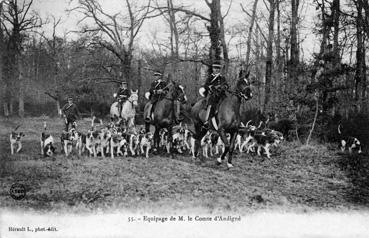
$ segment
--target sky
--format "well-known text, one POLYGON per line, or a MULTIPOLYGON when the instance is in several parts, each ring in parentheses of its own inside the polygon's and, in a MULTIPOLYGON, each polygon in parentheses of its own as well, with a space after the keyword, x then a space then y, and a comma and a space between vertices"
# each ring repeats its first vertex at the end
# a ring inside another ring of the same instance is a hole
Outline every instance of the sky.
MULTIPOLYGON (((44 18, 52 16, 63 18, 60 26, 57 30, 57 35, 62 36, 69 31, 77 31, 81 25, 77 22, 82 18, 80 14, 76 12, 68 13, 67 10, 73 8, 77 2, 76 0, 34 0, 34 4, 33 8, 44 18)), ((305 16, 301 23, 303 27, 301 29, 301 38, 303 38, 302 47, 302 57, 305 59, 310 59, 313 53, 319 51, 319 46, 316 37, 312 32, 312 28, 314 24, 314 19, 317 15, 314 7, 304 2, 311 2, 311 0, 306 1, 301 1, 301 13, 305 16)), ((159 38, 168 38, 168 29, 162 18, 158 18, 150 19, 145 22, 139 35, 138 41, 141 48, 145 48, 150 49, 153 35, 159 36, 159 38)), ((225 19, 225 28, 229 27, 236 24, 249 24, 249 18, 242 11, 240 6, 241 2, 247 9, 251 10, 253 0, 221 0, 223 14, 227 10, 230 3, 232 2, 229 13, 225 19)), ((208 17, 208 8, 204 0, 174 0, 174 4, 182 4, 188 6, 192 10, 196 10, 208 17)), ((124 8, 124 0, 101 0, 100 2, 104 10, 110 13, 116 13, 124 8)), ((232 38, 229 48, 230 54, 235 54, 235 45, 238 39, 232 38)), ((259 0, 258 7, 259 11, 265 13, 265 6, 263 0, 259 0)), ((51 25, 45 27, 45 33, 51 32, 51 25)), ((140 4, 144 4, 147 0, 135 0, 140 4)), ((265 34, 267 32, 266 26, 261 26, 265 28, 265 34)), ((229 40, 231 36, 226 36, 227 39, 229 40)), ((73 37, 71 34, 67 36, 73 37)))

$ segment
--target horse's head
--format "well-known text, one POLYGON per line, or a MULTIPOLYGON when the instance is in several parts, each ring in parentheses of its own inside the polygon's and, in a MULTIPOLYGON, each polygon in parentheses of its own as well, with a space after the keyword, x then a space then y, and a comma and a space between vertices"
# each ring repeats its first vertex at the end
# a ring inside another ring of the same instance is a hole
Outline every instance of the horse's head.
POLYGON ((138 90, 135 91, 131 90, 131 95, 128 99, 129 103, 130 101, 134 107, 137 107, 138 105, 138 90))
POLYGON ((253 95, 252 96, 251 84, 248 78, 249 78, 249 76, 250 72, 241 71, 236 85, 236 89, 239 95, 246 100, 247 100, 251 99, 253 95))
POLYGON ((184 86, 173 81, 172 82, 168 84, 169 92, 168 90, 168 95, 175 100, 177 100, 183 103, 187 102, 187 97, 185 93, 185 88, 184 86))

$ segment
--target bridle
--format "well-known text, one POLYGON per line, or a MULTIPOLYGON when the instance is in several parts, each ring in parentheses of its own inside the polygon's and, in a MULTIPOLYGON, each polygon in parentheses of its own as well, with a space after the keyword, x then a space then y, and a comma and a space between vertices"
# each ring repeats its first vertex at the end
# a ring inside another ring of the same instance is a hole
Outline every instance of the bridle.
POLYGON ((134 102, 138 102, 138 97, 137 95, 137 99, 133 99, 133 95, 131 95, 128 99, 127 101, 130 102, 132 107, 134 107, 134 102))
MULTIPOLYGON (((228 92, 240 98, 242 98, 246 100, 252 99, 250 98, 253 96, 249 95, 251 96, 248 96, 243 92, 246 88, 246 87, 241 90, 236 89, 236 91, 233 91, 229 89, 227 89, 228 92)), ((245 81, 246 84, 247 82, 247 80, 243 79, 238 79, 241 80, 245 81)), ((247 88, 249 88, 251 91, 249 83, 247 86, 247 88)))

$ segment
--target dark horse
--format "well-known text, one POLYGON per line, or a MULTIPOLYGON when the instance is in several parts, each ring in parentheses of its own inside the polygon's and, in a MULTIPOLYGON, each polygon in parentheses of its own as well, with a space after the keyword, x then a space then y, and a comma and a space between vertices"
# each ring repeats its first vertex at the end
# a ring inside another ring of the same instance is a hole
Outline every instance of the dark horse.
MULTIPOLYGON (((155 106, 152 112, 153 118, 150 122, 145 124, 147 133, 149 130, 150 124, 154 125, 155 129, 154 136, 154 148, 159 149, 160 136, 159 135, 160 129, 167 128, 168 132, 168 139, 171 143, 172 139, 172 129, 175 122, 175 104, 177 100, 180 103, 185 103, 187 100, 184 90, 183 86, 171 80, 166 87, 168 88, 168 92, 157 101, 155 106)), ((145 106, 145 114, 147 113, 147 109, 146 111, 147 103, 145 106)))
MULTIPOLYGON (((235 141, 240 125, 240 107, 242 99, 248 100, 252 98, 251 86, 248 80, 249 72, 245 75, 241 70, 240 76, 233 90, 228 90, 224 98, 220 99, 219 105, 215 116, 217 123, 217 131, 222 140, 225 145, 225 150, 219 159, 218 157, 218 164, 220 164, 225 158, 229 152, 227 164, 228 168, 233 167, 232 162, 232 156, 234 149, 235 141), (230 140, 228 143, 226 133, 230 133, 230 140)), ((195 145, 196 155, 200 145, 200 141, 207 131, 203 126, 206 110, 206 98, 202 98, 191 108, 191 115, 194 123, 195 131, 195 137, 196 141, 195 145)))

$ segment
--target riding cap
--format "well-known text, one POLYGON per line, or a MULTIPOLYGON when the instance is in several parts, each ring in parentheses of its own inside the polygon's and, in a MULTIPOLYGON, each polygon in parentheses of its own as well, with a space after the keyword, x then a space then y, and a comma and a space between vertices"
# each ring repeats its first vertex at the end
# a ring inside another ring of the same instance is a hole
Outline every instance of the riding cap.
POLYGON ((68 96, 67 100, 73 100, 73 97, 72 96, 68 96))
POLYGON ((122 85, 123 84, 127 85, 127 82, 126 81, 122 81, 121 84, 122 85))
POLYGON ((218 68, 218 69, 222 68, 222 65, 218 62, 216 62, 212 64, 212 68, 218 68))

